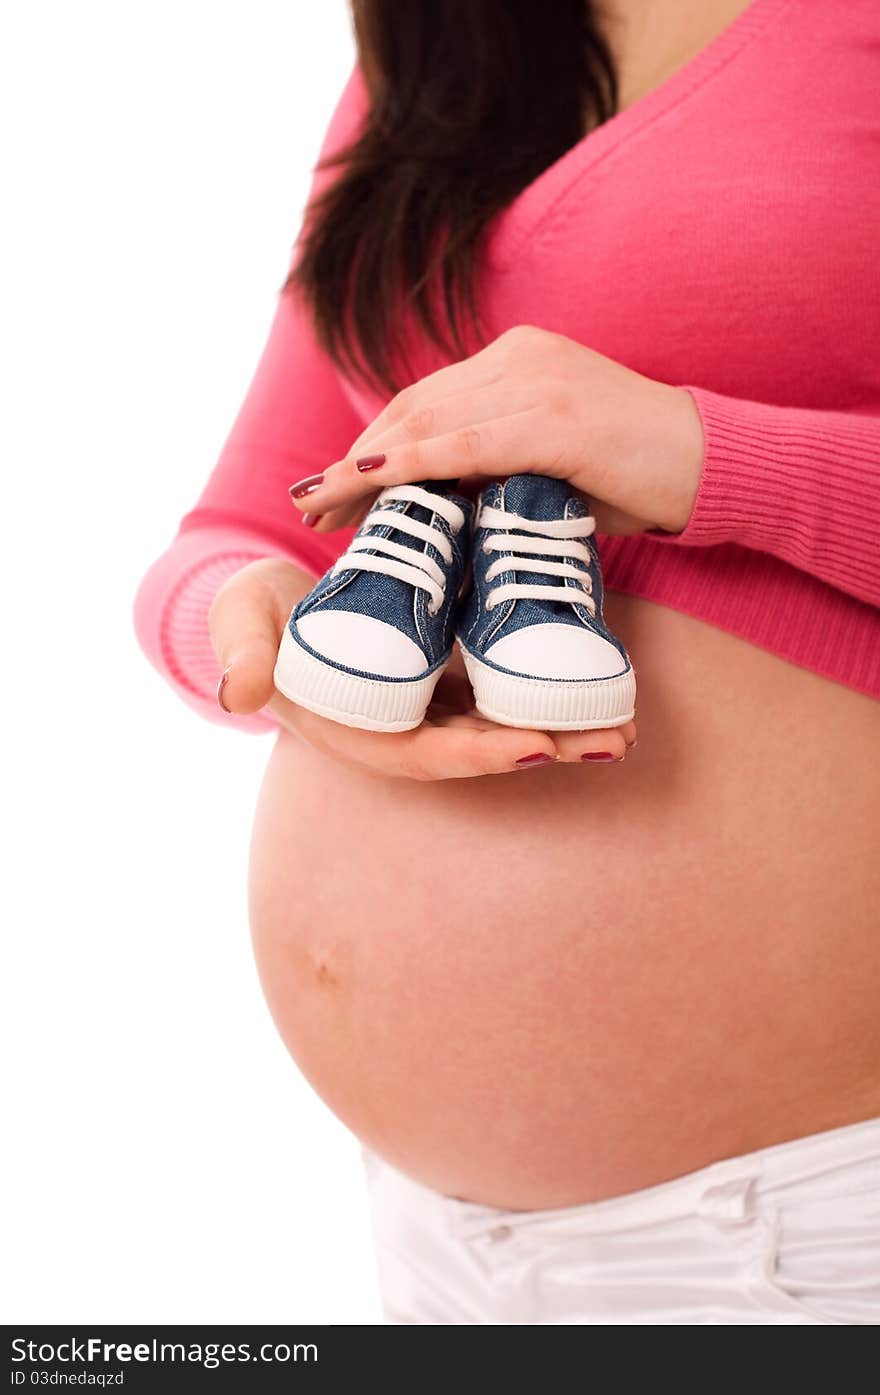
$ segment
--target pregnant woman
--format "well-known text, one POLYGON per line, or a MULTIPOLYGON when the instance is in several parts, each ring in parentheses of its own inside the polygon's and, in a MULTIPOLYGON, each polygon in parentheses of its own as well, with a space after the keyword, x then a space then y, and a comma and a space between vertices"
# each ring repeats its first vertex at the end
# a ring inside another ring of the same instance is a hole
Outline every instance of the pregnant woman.
POLYGON ((880 20, 873 0, 625 0, 399 6, 362 0, 354 6, 360 60, 337 109, 268 345, 215 473, 139 592, 137 621, 144 648, 188 702, 222 720, 276 733, 253 831, 251 901, 254 944, 270 1009, 300 1069, 364 1144, 388 1319, 425 1323, 875 1324, 880 1320, 880 708, 880 300, 875 283, 880 191, 880 20), (461 489, 524 470, 559 477, 591 499, 608 592, 605 615, 638 669, 638 729, 547 734, 495 726, 475 713, 460 668, 447 672, 423 726, 399 736, 349 729, 297 708, 272 690, 273 663, 289 610, 350 541, 350 528, 384 485, 459 478, 461 489))

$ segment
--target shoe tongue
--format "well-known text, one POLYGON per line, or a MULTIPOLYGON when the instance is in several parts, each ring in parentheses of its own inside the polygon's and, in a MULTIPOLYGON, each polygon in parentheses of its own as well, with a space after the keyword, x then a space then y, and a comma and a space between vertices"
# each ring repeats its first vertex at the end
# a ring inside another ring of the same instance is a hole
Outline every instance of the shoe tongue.
POLYGON ((504 506, 506 510, 537 521, 551 521, 564 519, 569 500, 580 506, 571 511, 578 517, 582 507, 584 515, 588 510, 577 497, 568 483, 555 478, 531 474, 518 474, 510 477, 504 484, 504 506))
POLYGON ((417 487, 429 493, 436 494, 446 497, 451 497, 453 490, 453 485, 457 482, 446 479, 439 479, 435 480, 424 480, 418 482, 417 487))

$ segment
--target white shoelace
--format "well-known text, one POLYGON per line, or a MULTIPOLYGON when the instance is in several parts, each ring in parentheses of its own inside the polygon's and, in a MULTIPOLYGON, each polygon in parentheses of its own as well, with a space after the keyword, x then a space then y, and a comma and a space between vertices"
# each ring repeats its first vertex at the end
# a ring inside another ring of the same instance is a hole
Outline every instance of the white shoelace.
MULTIPOLYGON (((429 613, 436 614, 444 601, 447 579, 439 564, 424 551, 397 542, 389 538, 360 533, 336 562, 333 573, 348 569, 371 571, 396 578, 430 594, 429 613)), ((419 539, 436 549, 449 566, 453 559, 452 547, 446 535, 434 524, 423 523, 400 511, 384 507, 388 502, 399 501, 415 503, 445 519, 454 533, 458 533, 465 523, 464 511, 453 501, 418 486, 403 485, 383 489, 375 507, 364 521, 363 529, 386 526, 419 539)))
POLYGON ((505 554, 490 565, 486 574, 487 583, 503 572, 528 572, 560 577, 559 584, 513 582, 494 587, 487 596, 486 608, 490 610, 508 600, 539 599, 585 606, 594 617, 597 609, 591 595, 592 583, 590 575, 567 561, 546 560, 553 557, 579 560, 589 567, 591 559, 587 546, 575 539, 585 539, 595 532, 595 519, 590 517, 551 521, 532 520, 493 506, 484 506, 479 513, 478 526, 518 530, 518 536, 511 536, 510 532, 489 534, 483 545, 486 552, 501 552, 505 554), (577 581, 577 586, 568 585, 568 581, 577 581))

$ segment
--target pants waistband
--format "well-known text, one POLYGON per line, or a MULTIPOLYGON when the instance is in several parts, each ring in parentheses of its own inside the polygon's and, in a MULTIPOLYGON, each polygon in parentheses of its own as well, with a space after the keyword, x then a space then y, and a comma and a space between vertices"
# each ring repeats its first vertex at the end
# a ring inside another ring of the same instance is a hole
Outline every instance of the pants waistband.
POLYGON ((827 1179, 829 1193, 839 1194, 841 1173, 853 1188, 880 1184, 880 1118, 797 1139, 715 1163, 697 1171, 647 1189, 573 1207, 527 1211, 507 1211, 446 1196, 425 1187, 402 1174, 397 1174, 401 1200, 408 1196, 419 1209, 438 1208, 445 1224, 461 1235, 477 1233, 500 1222, 513 1227, 576 1220, 581 1233, 603 1234, 642 1227, 688 1216, 703 1216, 718 1223, 736 1224, 748 1218, 756 1202, 776 1194, 795 1201, 800 1190, 814 1199, 822 1195, 822 1179, 827 1179))

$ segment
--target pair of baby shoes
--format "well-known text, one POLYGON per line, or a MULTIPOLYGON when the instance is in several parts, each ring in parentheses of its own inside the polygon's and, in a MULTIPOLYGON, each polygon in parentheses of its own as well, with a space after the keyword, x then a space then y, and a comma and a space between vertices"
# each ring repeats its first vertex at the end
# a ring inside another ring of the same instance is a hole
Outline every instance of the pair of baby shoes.
POLYGON ((277 689, 298 705, 346 725, 389 733, 419 726, 457 638, 479 712, 502 725, 541 730, 581 730, 622 725, 634 716, 635 674, 623 645, 604 625, 601 569, 593 535, 595 522, 582 498, 563 481, 524 473, 485 487, 476 506, 440 483, 386 487, 340 559, 294 609, 284 633, 274 673, 277 689))

